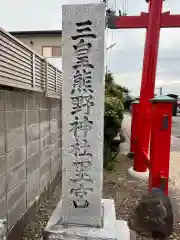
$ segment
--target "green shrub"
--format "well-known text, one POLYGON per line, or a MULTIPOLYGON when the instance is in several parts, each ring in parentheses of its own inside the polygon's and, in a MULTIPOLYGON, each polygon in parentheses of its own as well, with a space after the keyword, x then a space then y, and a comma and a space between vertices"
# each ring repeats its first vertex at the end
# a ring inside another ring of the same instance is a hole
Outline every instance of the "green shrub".
POLYGON ((118 85, 114 83, 114 81, 112 73, 108 72, 105 77, 105 103, 104 124, 104 167, 107 169, 111 169, 113 165, 113 163, 117 155, 117 152, 114 152, 113 149, 112 144, 113 146, 113 140, 117 135, 120 131, 123 118, 123 113, 124 109, 123 102, 123 95, 122 88, 118 85))

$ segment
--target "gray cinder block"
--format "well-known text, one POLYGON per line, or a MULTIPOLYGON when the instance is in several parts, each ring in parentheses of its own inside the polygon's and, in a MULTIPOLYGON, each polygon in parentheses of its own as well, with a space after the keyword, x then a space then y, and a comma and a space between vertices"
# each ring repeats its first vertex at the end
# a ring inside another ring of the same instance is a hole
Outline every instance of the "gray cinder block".
POLYGON ((10 229, 15 222, 19 219, 26 210, 26 195, 21 196, 21 199, 14 205, 12 209, 8 211, 8 228, 10 229))
POLYGON ((6 171, 6 160, 5 155, 0 155, 0 175, 4 174, 6 171))
POLYGON ((5 134, 0 132, 0 154, 4 154, 5 152, 5 134))
POLYGON ((15 149, 7 153, 6 157, 7 159, 7 171, 8 171, 13 167, 24 161, 25 161, 26 157, 26 148, 25 146, 21 146, 21 147, 15 149))
POLYGON ((48 146, 49 145, 50 137, 49 132, 48 134, 44 136, 41 138, 40 139, 40 150, 42 150, 48 146))
POLYGON ((25 93, 21 92, 7 91, 5 93, 5 110, 9 111, 16 110, 25 110, 25 93))
POLYGON ((13 131, 7 134, 7 152, 12 150, 20 146, 25 145, 25 128, 18 128, 13 131))
POLYGON ((40 166, 41 166, 46 162, 50 160, 50 149, 48 145, 45 149, 40 152, 40 166))
POLYGON ((27 134, 27 141, 28 143, 35 140, 39 138, 40 134, 39 123, 35 123, 37 124, 32 124, 28 126, 27 126, 26 130, 27 134))
POLYGON ((26 180, 23 181, 23 182, 7 193, 7 205, 8 209, 11 209, 21 198, 26 192, 26 180))
MULTIPOLYGON (((25 111, 6 111, 6 131, 9 132, 15 129, 20 127, 24 127, 25 125, 25 111)), ((1 121, 0 124, 1 126, 1 121)))
POLYGON ((26 112, 26 124, 29 125, 34 124, 39 122, 39 110, 29 110, 27 111, 26 112))
POLYGON ((38 153, 39 151, 39 140, 39 139, 32 142, 28 143, 27 150, 27 158, 29 158, 33 156, 33 155, 38 153))
POLYGON ((6 179, 6 174, 2 175, 0 177, 0 198, 4 197, 4 196, 6 193, 7 182, 6 181, 7 177, 6 179))
POLYGON ((16 185, 22 181, 26 176, 26 166, 25 162, 22 162, 22 163, 18 165, 13 168, 8 172, 7 173, 7 189, 10 190, 16 185))
POLYGON ((38 153, 34 155, 27 160, 27 174, 29 175, 31 173, 39 167, 40 155, 39 153, 38 153))

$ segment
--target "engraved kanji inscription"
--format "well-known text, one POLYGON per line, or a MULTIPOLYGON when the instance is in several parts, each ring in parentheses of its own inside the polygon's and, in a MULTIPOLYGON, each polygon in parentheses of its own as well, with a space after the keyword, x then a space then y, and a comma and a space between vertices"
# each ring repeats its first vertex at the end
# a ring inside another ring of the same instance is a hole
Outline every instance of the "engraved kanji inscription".
POLYGON ((90 203, 86 200, 81 199, 77 200, 73 200, 73 204, 75 208, 88 208, 88 207, 90 203))
POLYGON ((78 133, 79 131, 83 131, 84 138, 85 137, 87 137, 88 132, 92 129, 93 121, 89 120, 88 117, 89 116, 84 116, 84 120, 82 122, 78 116, 75 116, 75 120, 74 121, 70 123, 71 129, 70 127, 70 132, 73 132, 74 137, 77 139, 79 137, 78 133))
POLYGON ((71 94, 80 93, 78 94, 89 93, 91 94, 95 91, 93 91, 91 82, 92 78, 91 74, 92 72, 87 70, 85 68, 77 70, 75 75, 73 77, 73 85, 72 89, 71 94))
POLYGON ((89 174, 85 172, 83 168, 79 169, 76 169, 76 173, 75 177, 71 178, 70 180, 75 183, 86 182, 93 183, 93 181, 89 175, 89 174))
POLYGON ((92 46, 93 45, 89 42, 87 42, 83 39, 79 39, 81 40, 76 44, 73 45, 74 51, 76 56, 80 56, 85 55, 89 53, 92 46))
POLYGON ((71 149, 70 153, 72 153, 77 159, 80 156, 92 156, 92 153, 90 152, 91 146, 87 140, 88 139, 83 139, 81 142, 78 138, 75 143, 70 145, 71 149))
POLYGON ((93 163, 89 160, 75 160, 77 161, 73 161, 73 165, 77 168, 83 168, 81 167, 85 168, 89 168, 92 164, 93 163))
POLYGON ((83 96, 81 95, 79 96, 71 97, 72 101, 73 111, 71 112, 73 115, 77 113, 82 111, 83 108, 85 108, 85 114, 89 114, 90 113, 90 109, 93 105, 94 107, 93 96, 91 95, 87 96, 83 96))
POLYGON ((74 196, 79 198, 82 199, 90 192, 93 192, 93 189, 91 188, 86 187, 82 184, 77 184, 77 187, 76 188, 72 188, 70 191, 70 193, 74 195, 74 196))
POLYGON ((74 40, 76 40, 80 38, 94 38, 98 37, 93 33, 92 34, 92 29, 90 27, 92 24, 93 23, 89 20, 86 21, 77 23, 76 22, 77 30, 76 29, 77 33, 82 33, 71 37, 74 40))

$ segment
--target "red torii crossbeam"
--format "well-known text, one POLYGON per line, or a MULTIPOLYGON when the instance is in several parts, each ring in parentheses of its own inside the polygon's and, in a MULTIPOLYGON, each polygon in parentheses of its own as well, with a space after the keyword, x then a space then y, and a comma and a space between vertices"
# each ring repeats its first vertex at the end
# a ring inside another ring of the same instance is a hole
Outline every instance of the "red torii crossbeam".
MULTIPOLYGON (((180 27, 180 15, 171 15, 169 11, 162 13, 163 0, 149 0, 149 12, 147 13, 142 12, 140 16, 126 16, 112 17, 109 22, 108 27, 112 29, 145 28, 147 29, 146 36, 144 55, 141 86, 140 95, 140 101, 138 119, 137 141, 137 145, 135 155, 137 166, 134 166, 134 170, 138 172, 144 172, 147 170, 147 166, 144 160, 144 152, 148 153, 149 144, 151 129, 150 125, 151 123, 151 104, 149 100, 154 97, 154 93, 156 73, 157 62, 159 42, 160 30, 162 28, 169 28, 180 27)), ((163 161, 163 159, 159 159, 159 161, 163 161)))

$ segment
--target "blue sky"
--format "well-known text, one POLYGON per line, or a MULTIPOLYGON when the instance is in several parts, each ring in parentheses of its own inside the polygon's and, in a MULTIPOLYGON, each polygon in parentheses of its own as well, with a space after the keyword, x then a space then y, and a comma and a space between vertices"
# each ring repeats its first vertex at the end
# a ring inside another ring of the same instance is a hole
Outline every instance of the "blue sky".
MULTIPOLYGON (((61 8, 62 4, 91 3, 96 3, 100 0, 18 0, 1 0, 0 26, 8 31, 13 30, 40 30, 61 29, 61 8)), ((108 67, 114 74, 116 82, 131 89, 133 95, 139 95, 140 84, 141 80, 142 64, 144 46, 145 30, 133 30, 130 29, 126 30, 110 30, 106 33, 107 41, 107 45, 115 42, 116 44, 111 50, 107 52, 107 61, 108 67)), ((180 94, 180 28, 178 29, 162 29, 161 34, 156 82, 157 87, 163 85, 163 92, 166 93, 171 93, 169 92, 180 94)), ((141 11, 147 11, 147 6, 145 0, 128 0, 128 15, 139 15, 141 11)), ((164 10, 171 10, 173 14, 180 14, 180 0, 166 0, 164 4, 164 10)), ((123 0, 109 0, 108 2, 109 6, 117 9, 122 8, 123 0)))

